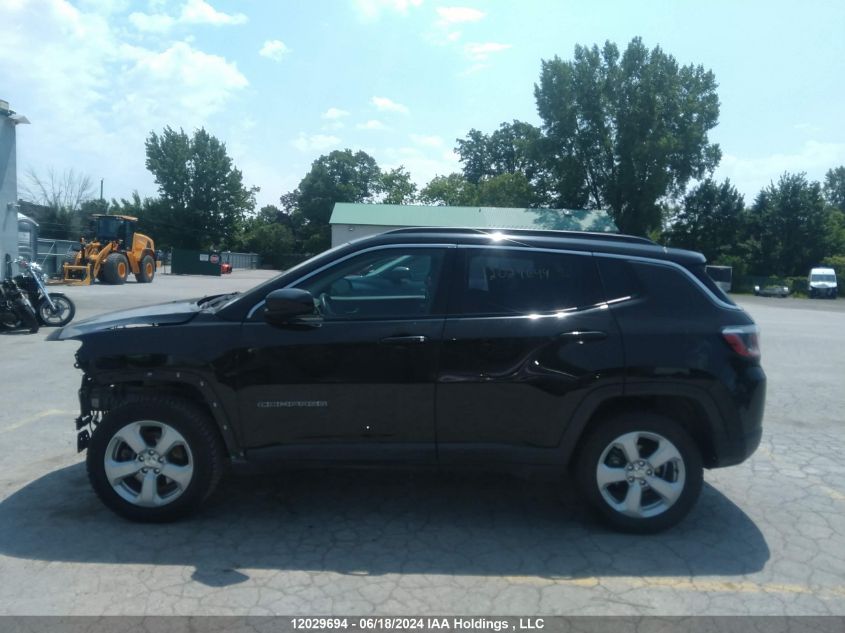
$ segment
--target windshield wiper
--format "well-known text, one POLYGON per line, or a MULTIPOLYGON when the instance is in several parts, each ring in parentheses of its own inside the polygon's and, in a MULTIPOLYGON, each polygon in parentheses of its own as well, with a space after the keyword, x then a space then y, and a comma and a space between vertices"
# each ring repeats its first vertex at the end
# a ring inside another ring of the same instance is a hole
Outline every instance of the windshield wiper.
POLYGON ((214 307, 229 300, 240 293, 238 291, 226 294, 214 296, 204 297, 197 302, 198 306, 205 308, 214 307))

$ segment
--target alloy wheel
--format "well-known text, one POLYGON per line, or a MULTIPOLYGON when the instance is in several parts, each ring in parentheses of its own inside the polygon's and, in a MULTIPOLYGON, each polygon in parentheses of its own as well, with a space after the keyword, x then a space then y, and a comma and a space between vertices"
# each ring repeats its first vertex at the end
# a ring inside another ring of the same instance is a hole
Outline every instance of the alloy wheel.
POLYGON ((596 482, 602 497, 609 506, 621 514, 634 518, 650 518, 663 513, 675 504, 683 492, 686 479, 684 461, 678 448, 666 438, 654 432, 637 431, 623 434, 611 441, 600 455, 596 468, 596 482))
POLYGON ((129 423, 112 436, 104 454, 104 470, 109 483, 117 494, 125 500, 137 506, 146 507, 159 507, 173 502, 183 494, 192 480, 194 472, 194 459, 188 443, 180 433, 166 423, 149 420, 129 423))

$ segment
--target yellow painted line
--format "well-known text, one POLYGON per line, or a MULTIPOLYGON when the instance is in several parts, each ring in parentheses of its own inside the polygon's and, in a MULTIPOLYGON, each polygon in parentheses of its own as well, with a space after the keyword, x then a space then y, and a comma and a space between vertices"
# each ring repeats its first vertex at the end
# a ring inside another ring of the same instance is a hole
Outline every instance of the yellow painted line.
POLYGON ((668 588, 677 590, 710 593, 778 594, 806 594, 819 595, 832 594, 839 597, 845 596, 845 586, 837 586, 812 588, 807 585, 783 583, 758 583, 751 581, 734 581, 695 579, 668 577, 640 577, 620 576, 572 578, 550 578, 538 576, 505 576, 505 580, 516 583, 525 582, 544 584, 551 582, 555 584, 583 588, 594 588, 603 584, 607 585, 622 584, 632 589, 668 588))
POLYGON ((76 412, 57 409, 48 409, 37 414, 21 420, 0 430, 0 432, 9 432, 15 430, 44 418, 55 415, 75 415, 76 412))
POLYGON ((833 489, 823 485, 818 487, 835 500, 841 501, 845 501, 845 494, 833 489))

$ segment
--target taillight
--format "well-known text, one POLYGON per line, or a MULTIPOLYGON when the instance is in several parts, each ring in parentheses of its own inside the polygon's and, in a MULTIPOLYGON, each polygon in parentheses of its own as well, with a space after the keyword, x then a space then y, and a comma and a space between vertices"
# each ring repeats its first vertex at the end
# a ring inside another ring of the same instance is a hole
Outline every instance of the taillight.
POLYGON ((742 326, 733 326, 722 328, 722 335, 724 339, 734 352, 744 357, 754 359, 759 359, 761 354, 759 343, 759 328, 755 325, 746 325, 742 326))

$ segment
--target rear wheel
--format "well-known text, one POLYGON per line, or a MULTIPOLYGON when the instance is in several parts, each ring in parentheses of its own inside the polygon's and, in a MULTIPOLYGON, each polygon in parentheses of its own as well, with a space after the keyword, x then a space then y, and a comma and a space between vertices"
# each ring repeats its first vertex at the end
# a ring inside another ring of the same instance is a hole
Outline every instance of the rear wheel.
POLYGON ((169 398, 146 398, 128 402, 109 412, 95 429, 88 449, 87 466, 89 479, 97 495, 114 512, 133 521, 148 522, 163 522, 175 520, 194 510, 213 492, 221 477, 225 462, 222 441, 208 416, 188 402, 169 398))
POLYGON ((641 413, 621 416, 601 423, 582 446, 576 465, 576 474, 581 492, 609 525, 618 530, 640 533, 654 533, 668 528, 679 522, 691 509, 699 496, 703 479, 703 469, 700 453, 694 441, 680 426, 669 419, 655 414, 641 413))
POLYGON ((136 281, 140 283, 152 283, 155 273, 155 260, 149 255, 145 255, 141 260, 139 267, 139 272, 136 276, 136 281))
POLYGON ((21 321, 22 326, 28 329, 30 333, 37 333, 40 326, 37 316, 27 301, 21 298, 18 298, 13 301, 17 314, 21 321))
POLYGON ((129 268, 128 260, 124 254, 120 253, 111 253, 107 258, 103 265, 102 273, 102 277, 105 282, 110 284, 119 285, 125 283, 128 276, 129 268))

